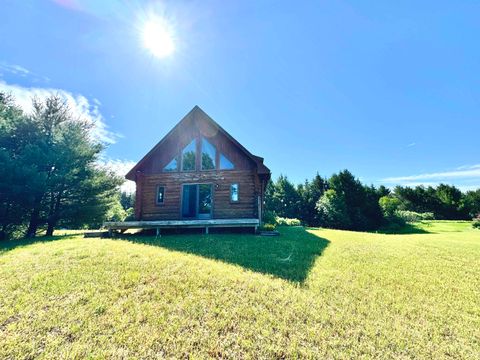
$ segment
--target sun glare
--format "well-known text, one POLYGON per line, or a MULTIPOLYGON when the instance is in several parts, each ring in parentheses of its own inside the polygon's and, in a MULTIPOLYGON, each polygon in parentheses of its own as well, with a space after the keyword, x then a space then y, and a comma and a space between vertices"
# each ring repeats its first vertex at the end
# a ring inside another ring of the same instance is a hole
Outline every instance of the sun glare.
POLYGON ((172 29, 164 19, 157 17, 147 20, 145 23, 142 30, 142 37, 144 46, 157 58, 164 58, 169 56, 175 51, 175 47, 172 29))

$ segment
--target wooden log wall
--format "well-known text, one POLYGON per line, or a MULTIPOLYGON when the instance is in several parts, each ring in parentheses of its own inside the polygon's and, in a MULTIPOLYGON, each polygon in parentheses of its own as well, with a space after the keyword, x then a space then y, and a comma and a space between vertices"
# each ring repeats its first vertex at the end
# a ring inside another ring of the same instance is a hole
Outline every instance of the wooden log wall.
POLYGON ((212 184, 212 219, 250 218, 258 218, 258 206, 257 199, 260 189, 256 188, 254 178, 256 175, 250 171, 228 170, 230 171, 192 172, 164 173, 144 176, 141 194, 141 212, 137 218, 143 220, 177 220, 182 219, 181 210, 182 185, 186 184, 212 184), (239 184, 239 202, 230 202, 230 186, 234 183, 239 184), (158 186, 164 186, 164 200, 163 204, 157 204, 156 199, 158 186))

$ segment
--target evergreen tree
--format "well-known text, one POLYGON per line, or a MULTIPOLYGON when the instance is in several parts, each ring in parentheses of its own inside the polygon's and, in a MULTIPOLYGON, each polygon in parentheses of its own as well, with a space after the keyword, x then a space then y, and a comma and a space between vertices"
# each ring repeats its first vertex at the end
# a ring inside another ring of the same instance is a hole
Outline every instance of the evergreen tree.
POLYGON ((33 192, 37 185, 35 176, 36 174, 36 168, 32 163, 30 157, 36 155, 29 149, 35 138, 36 130, 29 122, 19 107, 15 105, 13 97, 11 95, 0 93, 0 167, 2 170, 2 176, 0 176, 0 239, 5 239, 13 232, 24 224, 26 220, 26 215, 32 204, 33 192))
POLYGON ((290 182, 286 176, 280 175, 275 183, 271 182, 267 184, 266 195, 266 210, 274 212, 278 216, 290 218, 298 218, 299 211, 301 204, 301 199, 294 185, 290 182))
POLYGON ((365 203, 360 207, 361 211, 365 218, 365 221, 363 229, 368 230, 374 230, 380 227, 383 222, 383 214, 379 202, 381 192, 373 186, 364 186, 365 196, 365 203))
POLYGON ((335 190, 338 196, 342 196, 345 202, 347 219, 345 220, 345 224, 349 224, 351 230, 372 230, 377 228, 381 225, 383 218, 379 203, 379 192, 373 187, 366 187, 347 170, 343 170, 337 174, 332 175, 329 180, 329 188, 335 190))
POLYGON ((441 184, 435 188, 431 186, 426 187, 422 186, 418 186, 414 188, 397 186, 394 190, 393 194, 400 200, 400 209, 422 213, 430 212, 434 214, 435 218, 442 219, 470 219, 470 207, 472 202, 467 200, 468 195, 463 193, 454 186, 441 184))
POLYGON ((376 191, 379 198, 390 195, 391 193, 390 189, 389 189, 383 185, 380 185, 376 191))
POLYGON ((459 189, 454 186, 444 184, 440 184, 435 191, 437 199, 438 198, 440 206, 434 212, 437 218, 444 219, 461 219, 469 216, 461 211, 461 205, 463 194, 459 189))
POLYGON ((317 203, 326 190, 327 186, 327 182, 317 173, 313 180, 311 181, 306 180, 304 184, 300 184, 297 189, 301 201, 301 205, 299 211, 298 217, 306 224, 310 226, 318 226, 319 222, 318 213, 316 207, 317 203))
POLYGON ((47 226, 46 234, 51 235, 58 224, 99 224, 104 219, 108 208, 118 197, 117 193, 122 180, 111 172, 96 165, 103 146, 91 138, 92 128, 90 124, 74 117, 67 106, 59 97, 53 96, 43 101, 33 100, 33 112, 31 116, 26 116, 13 104, 13 100, 7 96, 0 95, 0 167, 7 170, 7 175, 0 178, 0 210, 2 214, 2 233, 4 237, 15 228, 27 227, 26 237, 34 237, 40 227, 47 226))

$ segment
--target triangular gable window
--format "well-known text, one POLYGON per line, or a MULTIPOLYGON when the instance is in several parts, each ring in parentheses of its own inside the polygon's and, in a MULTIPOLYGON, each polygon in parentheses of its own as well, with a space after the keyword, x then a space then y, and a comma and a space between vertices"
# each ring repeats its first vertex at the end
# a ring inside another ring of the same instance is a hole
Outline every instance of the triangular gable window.
POLYGON ((196 142, 194 139, 190 144, 185 147, 182 152, 182 171, 195 171, 196 167, 196 142))
POLYGON ((202 163, 201 161, 202 170, 211 170, 215 169, 216 147, 204 138, 202 138, 202 163))
POLYGON ((163 169, 164 172, 168 172, 177 171, 178 167, 177 158, 175 158, 171 160, 163 169))
POLYGON ((223 170, 230 170, 234 169, 234 165, 225 155, 221 153, 220 156, 220 169, 223 170))

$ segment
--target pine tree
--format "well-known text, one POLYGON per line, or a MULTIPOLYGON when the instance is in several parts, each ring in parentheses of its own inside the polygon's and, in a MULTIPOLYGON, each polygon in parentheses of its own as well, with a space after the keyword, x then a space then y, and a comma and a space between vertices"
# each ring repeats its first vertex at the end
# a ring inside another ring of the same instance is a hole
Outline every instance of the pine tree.
POLYGON ((14 104, 12 98, 0 94, 0 166, 7 172, 0 180, 0 211, 2 222, 0 236, 6 237, 15 228, 27 227, 26 237, 34 237, 41 226, 46 226, 46 234, 51 235, 58 224, 84 226, 94 224, 98 225, 104 220, 109 206, 118 200, 118 190, 122 180, 110 171, 97 165, 99 157, 104 147, 91 137, 92 127, 90 123, 74 117, 63 100, 56 96, 52 96, 43 101, 33 100, 33 113, 26 117, 14 104))

